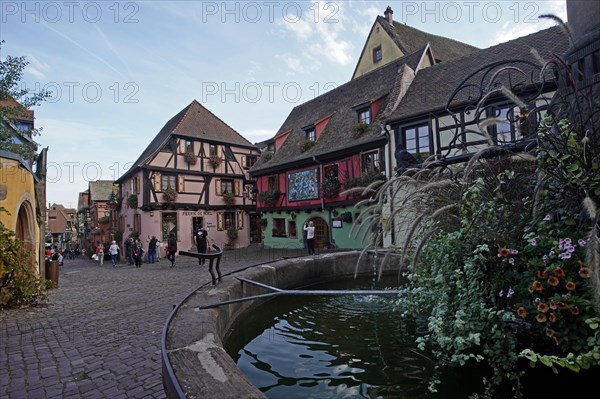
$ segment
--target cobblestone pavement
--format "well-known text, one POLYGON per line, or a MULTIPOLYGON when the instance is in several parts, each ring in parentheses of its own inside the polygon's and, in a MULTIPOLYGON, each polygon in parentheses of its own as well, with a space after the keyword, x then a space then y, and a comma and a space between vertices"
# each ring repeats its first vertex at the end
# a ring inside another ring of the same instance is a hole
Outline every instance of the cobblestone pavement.
MULTIPOLYGON (((18 399, 57 398, 164 398, 165 394, 162 386, 160 341, 163 327, 174 305, 182 301, 188 293, 211 281, 206 265, 201 268, 195 259, 177 255, 177 266, 171 270, 166 259, 154 264, 144 264, 139 269, 121 262, 115 269, 107 259, 102 267, 90 259, 67 260, 60 270, 58 288, 50 289, 48 303, 40 307, 0 311, 0 398, 18 399)), ((294 250, 250 248, 224 252, 221 262, 221 270, 225 279, 227 273, 275 259, 304 255, 304 250, 294 250)))

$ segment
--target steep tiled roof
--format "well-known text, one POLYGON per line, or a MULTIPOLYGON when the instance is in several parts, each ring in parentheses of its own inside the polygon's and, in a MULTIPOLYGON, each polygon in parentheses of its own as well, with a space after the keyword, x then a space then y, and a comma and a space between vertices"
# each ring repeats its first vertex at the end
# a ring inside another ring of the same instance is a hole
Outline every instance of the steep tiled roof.
POLYGON ((108 201, 109 197, 112 192, 114 182, 111 180, 100 180, 96 181, 89 181, 90 201, 108 201))
POLYGON ((33 123, 34 119, 34 111, 25 108, 12 97, 2 98, 0 96, 0 108, 7 108, 14 112, 9 113, 8 117, 18 120, 25 121, 33 123))
POLYGON ((245 146, 253 146, 250 142, 207 109, 201 105, 198 101, 194 100, 186 107, 170 119, 150 143, 140 156, 134 163, 130 171, 141 166, 153 155, 159 151, 162 146, 169 138, 173 134, 188 136, 194 138, 219 142, 235 144, 245 146))
POLYGON ((267 161, 264 157, 260 158, 250 171, 253 175, 263 170, 285 165, 292 165, 300 161, 354 147, 366 146, 370 143, 378 142, 385 138, 380 135, 379 121, 382 116, 380 111, 385 109, 388 102, 388 94, 394 89, 405 63, 404 58, 414 64, 415 55, 410 55, 361 76, 357 78, 294 108, 278 131, 276 136, 290 132, 282 147, 277 150, 271 159, 267 161), (354 133, 353 126, 357 121, 356 106, 383 98, 379 114, 371 123, 371 127, 369 131, 358 134, 354 133), (329 118, 327 125, 319 137, 314 147, 305 152, 301 152, 301 144, 306 140, 304 128, 315 124, 325 118, 329 118))
MULTIPOLYGON (((443 110, 448 100, 464 79, 479 69, 496 62, 512 60, 525 60, 530 62, 537 63, 530 51, 534 48, 544 59, 548 59, 555 55, 563 55, 569 45, 568 40, 561 27, 556 26, 542 31, 478 51, 463 57, 443 62, 422 70, 418 72, 403 100, 386 120, 391 121, 408 118, 430 112, 443 110)), ((526 64, 515 62, 513 65, 524 70, 529 81, 539 79, 539 71, 526 64)), ((451 106, 459 106, 465 102, 469 94, 475 94, 466 92, 454 102, 451 106)), ((523 79, 523 75, 511 71, 514 86, 516 79, 523 79)), ((473 82, 479 84, 483 75, 483 71, 472 78, 473 82)), ((487 76, 488 81, 491 76, 487 76)))
POLYGON ((478 48, 452 39, 427 33, 393 20, 393 26, 389 24, 384 17, 378 15, 377 20, 403 52, 405 54, 412 53, 423 47, 429 42, 436 60, 444 61, 464 56, 478 50, 478 48))

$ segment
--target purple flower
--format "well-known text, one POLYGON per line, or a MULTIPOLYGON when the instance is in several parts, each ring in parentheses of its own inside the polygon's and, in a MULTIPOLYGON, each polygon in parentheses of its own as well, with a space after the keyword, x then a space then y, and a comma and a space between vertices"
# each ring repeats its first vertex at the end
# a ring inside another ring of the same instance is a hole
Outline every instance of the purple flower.
POLYGON ((532 246, 536 246, 537 245, 537 241, 535 238, 531 240, 530 243, 532 246))
POLYGON ((509 258, 508 260, 509 264, 514 265, 515 259, 513 258, 509 258))
POLYGON ((578 240, 578 244, 580 247, 584 247, 586 245, 586 241, 582 239, 580 239, 578 240))
POLYGON ((507 295, 507 298, 509 298, 513 296, 514 292, 515 291, 511 288, 513 287, 509 288, 507 295))
POLYGON ((543 220, 546 221, 550 221, 551 219, 551 217, 548 213, 544 218, 543 220))
POLYGON ((501 289, 499 293, 499 296, 502 297, 503 297, 503 289, 501 289))

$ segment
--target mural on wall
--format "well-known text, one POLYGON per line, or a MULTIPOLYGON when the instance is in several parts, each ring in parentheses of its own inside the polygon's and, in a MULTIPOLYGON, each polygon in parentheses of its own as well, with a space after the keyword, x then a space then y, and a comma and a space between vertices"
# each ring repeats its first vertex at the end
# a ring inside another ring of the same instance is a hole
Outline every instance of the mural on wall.
POLYGON ((318 193, 318 168, 288 174, 288 201, 296 201, 319 198, 318 193))

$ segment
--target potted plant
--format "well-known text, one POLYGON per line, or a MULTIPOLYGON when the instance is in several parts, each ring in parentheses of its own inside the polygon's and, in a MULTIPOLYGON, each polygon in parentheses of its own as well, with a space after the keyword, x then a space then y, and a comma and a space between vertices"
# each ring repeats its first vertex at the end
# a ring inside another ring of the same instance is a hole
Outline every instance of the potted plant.
POLYGON ((264 153, 264 157, 266 161, 268 161, 272 158, 274 154, 273 151, 267 150, 264 153))
POLYGON ((222 194, 222 196, 223 200, 226 205, 226 206, 231 207, 235 204, 235 197, 234 193, 230 192, 226 192, 222 194))
POLYGON ((209 163, 213 166, 211 167, 216 168, 223 162, 223 158, 215 154, 209 156, 209 163))
POLYGON ((170 187, 163 191, 163 196, 164 200, 168 202, 172 202, 176 200, 177 196, 177 192, 172 188, 170 187))
POLYGON ((354 132, 353 137, 355 138, 364 133, 368 131, 371 125, 363 122, 360 122, 353 125, 352 129, 354 132))
POLYGON ((132 194, 128 196, 127 202, 129 207, 135 209, 137 208, 138 204, 138 199, 136 194, 132 194))
POLYGON ((235 241, 237 239, 238 235, 238 231, 236 227, 232 226, 233 227, 228 228, 226 232, 228 240, 228 245, 233 246, 233 241, 235 241))
POLYGON ((191 165, 195 165, 197 161, 197 159, 196 155, 191 147, 188 146, 184 154, 184 159, 187 163, 191 165))

